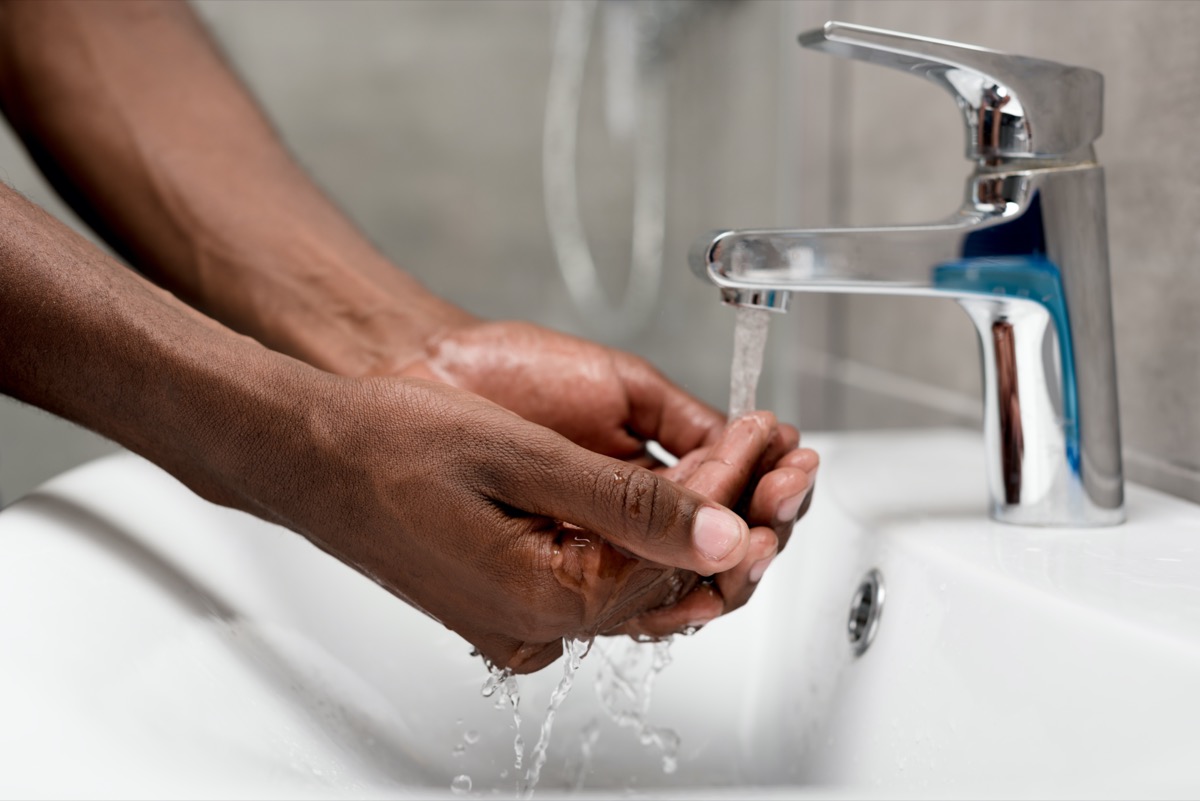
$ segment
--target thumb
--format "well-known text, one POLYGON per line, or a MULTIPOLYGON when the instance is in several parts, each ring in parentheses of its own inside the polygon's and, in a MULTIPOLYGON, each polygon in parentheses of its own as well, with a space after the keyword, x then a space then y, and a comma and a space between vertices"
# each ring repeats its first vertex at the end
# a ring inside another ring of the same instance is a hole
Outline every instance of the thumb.
POLYGON ((579 526, 640 557, 663 564, 709 575, 726 570, 741 562, 749 546, 749 528, 737 514, 698 493, 681 486, 649 470, 581 448, 554 434, 555 444, 540 450, 541 471, 517 471, 513 505, 534 513, 579 526))

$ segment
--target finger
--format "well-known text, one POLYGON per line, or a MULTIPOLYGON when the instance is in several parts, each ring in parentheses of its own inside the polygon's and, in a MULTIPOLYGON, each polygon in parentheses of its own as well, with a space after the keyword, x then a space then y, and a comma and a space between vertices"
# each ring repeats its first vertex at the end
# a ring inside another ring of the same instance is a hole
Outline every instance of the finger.
POLYGON ((554 662, 562 653, 562 643, 559 639, 545 643, 525 643, 506 635, 488 634, 477 639, 473 637, 469 638, 488 663, 502 669, 510 669, 515 673, 532 673, 554 662))
POLYGON ((550 665, 562 655, 562 643, 560 639, 554 642, 541 644, 523 644, 515 653, 507 664, 514 674, 527 674, 536 672, 550 665))
POLYGON ((494 500, 509 507, 579 526, 644 559, 709 575, 727 569, 741 561, 748 543, 749 528, 739 516, 698 492, 679 485, 651 471, 589 451, 544 428, 527 424, 505 433, 506 459, 493 462, 489 485, 494 500))
POLYGON ((738 418, 725 429, 720 438, 711 446, 683 483, 687 487, 719 503, 730 506, 738 500, 758 468, 775 432, 775 418, 770 412, 754 412, 738 418))
POLYGON ((724 609, 726 614, 739 608, 748 601, 765 571, 778 552, 778 542, 775 532, 769 527, 755 527, 751 532, 751 544, 746 557, 743 561, 730 570, 716 577, 716 583, 724 602, 724 609))
POLYGON ((701 584, 674 605, 646 612, 626 622, 609 633, 640 637, 661 638, 677 633, 699 629, 725 612, 725 605, 721 595, 709 584, 701 584))
POLYGON ((803 470, 811 474, 817 471, 820 463, 819 455, 811 449, 805 448, 799 448, 786 454, 777 462, 777 466, 782 467, 795 467, 803 470))
POLYGON ((783 467, 770 472, 759 481, 749 505, 748 522, 752 525, 764 525, 773 527, 782 536, 788 532, 799 516, 800 510, 811 489, 813 481, 811 475, 795 467, 783 467))
POLYGON ((791 424, 779 423, 768 447, 763 457, 763 472, 767 471, 775 467, 783 456, 795 451, 799 443, 800 435, 798 430, 791 424))
POLYGON ((694 397, 673 383, 645 361, 631 357, 616 364, 618 374, 624 384, 629 402, 629 424, 634 433, 643 438, 656 440, 673 455, 681 456, 716 440, 725 426, 725 417, 718 411, 694 397))
POLYGON ((707 456, 710 449, 710 446, 702 446, 681 457, 673 466, 661 468, 660 474, 675 482, 686 486, 688 480, 707 456))

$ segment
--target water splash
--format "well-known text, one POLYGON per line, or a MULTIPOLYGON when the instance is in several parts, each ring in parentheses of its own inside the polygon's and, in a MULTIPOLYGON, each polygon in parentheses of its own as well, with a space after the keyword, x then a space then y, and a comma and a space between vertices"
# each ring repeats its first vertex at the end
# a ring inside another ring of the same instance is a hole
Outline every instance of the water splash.
POLYGON ((734 350, 731 371, 729 414, 730 421, 756 409, 756 392, 761 373, 771 311, 760 309, 740 307, 736 311, 734 334, 734 350))
POLYGON ((582 791, 585 780, 590 771, 596 744, 600 735, 600 719, 592 717, 583 727, 580 732, 580 741, 578 750, 579 758, 578 764, 572 772, 573 778, 570 782, 573 792, 578 793, 582 791))
POLYGON ((564 638, 563 643, 564 659, 564 673, 550 697, 546 716, 542 724, 538 740, 531 754, 530 765, 525 777, 524 787, 518 787, 519 795, 524 798, 531 798, 546 760, 546 754, 549 744, 555 716, 557 711, 569 693, 583 658, 590 650, 593 640, 564 638))
POLYGON ((500 668, 485 658, 485 664, 489 671, 489 676, 481 689, 481 694, 487 699, 499 693, 494 706, 498 709, 511 708, 513 714, 515 734, 514 739, 514 747, 515 767, 518 772, 522 768, 524 759, 524 741, 521 734, 520 691, 517 679, 510 668, 500 668))
POLYGON ((671 662, 670 647, 671 637, 651 643, 624 641, 623 653, 614 656, 611 652, 619 647, 603 651, 595 686, 596 694, 602 708, 611 720, 620 727, 634 729, 639 742, 646 746, 658 748, 662 756, 662 769, 665 774, 673 774, 678 766, 679 735, 671 728, 650 726, 648 718, 653 686, 658 676, 671 662))

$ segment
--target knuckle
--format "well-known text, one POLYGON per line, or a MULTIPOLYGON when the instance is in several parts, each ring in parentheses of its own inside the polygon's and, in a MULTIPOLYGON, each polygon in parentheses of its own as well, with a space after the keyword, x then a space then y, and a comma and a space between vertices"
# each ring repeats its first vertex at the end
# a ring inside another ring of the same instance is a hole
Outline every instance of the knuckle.
POLYGON ((627 519, 631 522, 636 530, 650 540, 660 539, 666 536, 668 530, 667 521, 668 516, 663 488, 657 476, 645 469, 632 468, 627 471, 622 487, 621 506, 627 519))

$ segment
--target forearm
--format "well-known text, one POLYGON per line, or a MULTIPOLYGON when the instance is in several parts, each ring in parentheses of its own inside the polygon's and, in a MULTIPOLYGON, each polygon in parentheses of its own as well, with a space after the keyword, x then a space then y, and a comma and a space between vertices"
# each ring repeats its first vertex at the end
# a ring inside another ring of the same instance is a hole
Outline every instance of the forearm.
POLYGON ((258 485, 258 476, 280 474, 269 467, 299 445, 318 389, 340 380, 270 350, 211 321, 119 265, 38 208, 0 184, 0 391, 91 428, 156 462, 206 498, 272 517, 253 497, 265 497, 282 489, 258 485))
POLYGON ((467 315, 436 298, 390 264, 312 183, 287 152, 258 107, 226 66, 187 5, 175 2, 10 2, 0 6, 0 104, 57 189, 112 246, 143 273, 223 323, 272 347, 327 369, 350 374, 386 372, 418 352, 425 340, 446 326, 462 322, 467 315))

